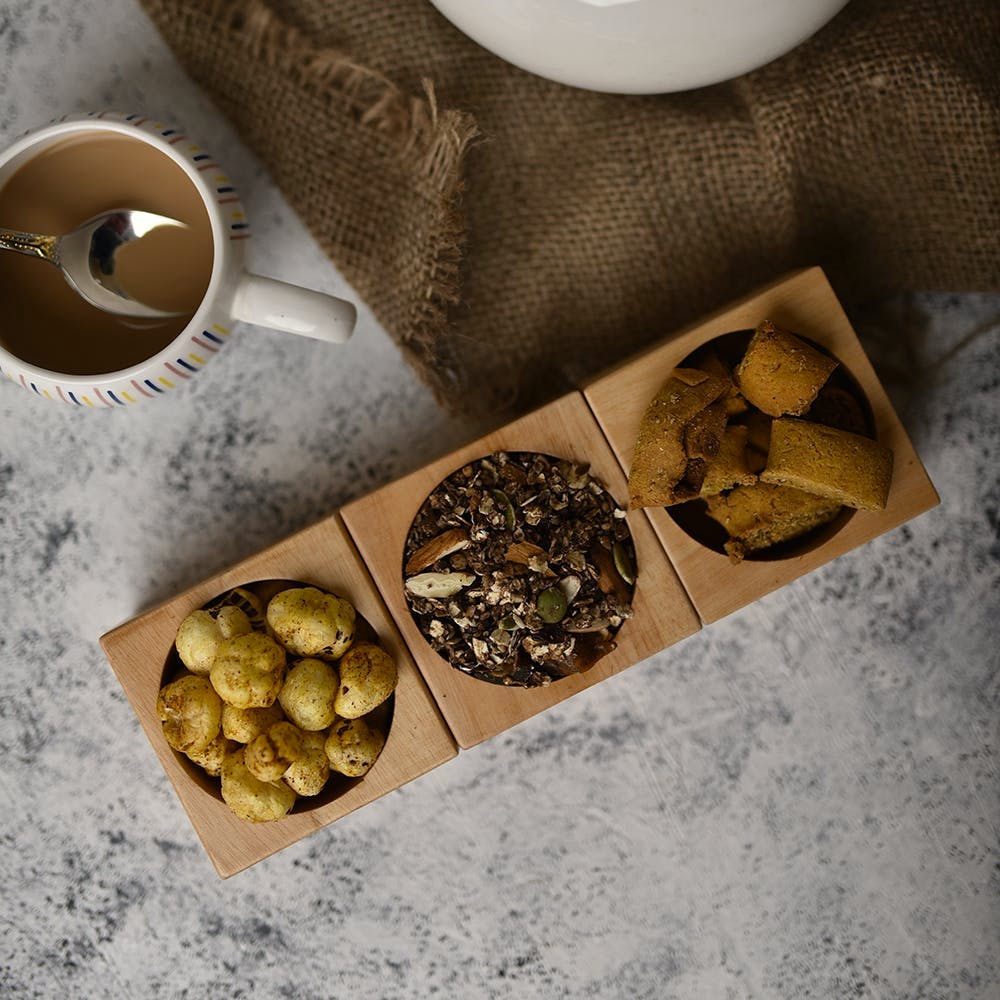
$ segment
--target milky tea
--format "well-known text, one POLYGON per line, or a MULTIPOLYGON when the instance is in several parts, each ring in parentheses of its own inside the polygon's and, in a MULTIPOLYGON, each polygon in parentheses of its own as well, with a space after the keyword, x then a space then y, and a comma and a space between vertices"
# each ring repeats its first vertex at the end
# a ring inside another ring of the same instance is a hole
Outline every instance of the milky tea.
POLYGON ((72 136, 53 143, 18 167, 0 186, 0 227, 50 235, 66 233, 101 212, 124 208, 154 212, 184 222, 187 227, 162 227, 118 254, 118 277, 132 297, 151 306, 182 315, 154 320, 114 316, 86 303, 57 268, 41 260, 6 251, 0 252, 0 345, 21 360, 51 371, 72 375, 96 375, 120 371, 155 355, 182 332, 204 296, 212 273, 213 245, 209 216, 195 185, 179 165, 149 144, 123 135, 99 132, 72 136))

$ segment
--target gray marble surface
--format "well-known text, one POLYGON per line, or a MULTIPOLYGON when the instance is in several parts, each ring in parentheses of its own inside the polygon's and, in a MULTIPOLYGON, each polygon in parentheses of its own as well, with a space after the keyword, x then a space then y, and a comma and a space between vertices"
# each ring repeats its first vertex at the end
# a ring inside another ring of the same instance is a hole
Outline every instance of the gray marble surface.
MULTIPOLYGON (((1000 298, 921 295, 904 302, 907 339, 866 341, 940 494, 941 507, 498 738, 226 882, 218 880, 97 644, 98 636, 140 610, 434 457, 476 432, 439 411, 367 312, 351 344, 338 350, 249 328, 186 389, 153 404, 92 413, 42 401, 8 382, 0 383, 0 794, 0 996, 14 997, 720 998, 994 998, 1000 996, 997 749, 1000 700, 1000 486, 1000 298)), ((0 142, 59 112, 103 106, 156 109, 210 144, 243 190, 257 233, 251 252, 255 269, 324 288, 341 284, 250 154, 181 71, 132 0, 0 0, 0 142)))

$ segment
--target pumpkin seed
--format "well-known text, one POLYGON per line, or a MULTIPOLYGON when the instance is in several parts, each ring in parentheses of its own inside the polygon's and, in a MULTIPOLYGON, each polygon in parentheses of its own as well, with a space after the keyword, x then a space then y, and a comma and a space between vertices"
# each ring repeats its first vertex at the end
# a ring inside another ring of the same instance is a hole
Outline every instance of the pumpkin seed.
POLYGON ((516 523, 516 517, 513 505, 507 493, 499 489, 494 489, 490 491, 493 498, 500 506, 504 513, 506 525, 509 530, 513 530, 516 523))
POLYGON ((636 571, 633 559, 624 544, 620 541, 613 544, 612 553, 615 567, 622 579, 627 583, 631 585, 635 583, 636 577, 636 571))
POLYGON ((566 596, 560 588, 556 586, 545 589, 538 596, 536 603, 536 610, 543 621, 549 624, 559 623, 566 614, 568 606, 566 596))

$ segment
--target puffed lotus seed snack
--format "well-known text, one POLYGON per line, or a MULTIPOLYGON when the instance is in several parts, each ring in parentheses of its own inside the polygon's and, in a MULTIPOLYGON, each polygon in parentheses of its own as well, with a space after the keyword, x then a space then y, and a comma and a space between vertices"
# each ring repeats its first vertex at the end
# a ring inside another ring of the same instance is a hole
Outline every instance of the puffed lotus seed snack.
POLYGON ((283 777, 288 768, 302 755, 304 750, 303 731, 287 721, 277 723, 261 734, 245 747, 244 760, 246 767, 254 776, 263 781, 276 781, 283 777))
POLYGON ((222 701, 207 679, 197 675, 187 675, 180 678, 162 688, 157 699, 157 713, 163 726, 164 735, 171 748, 184 753, 201 753, 218 735, 221 727, 222 701))
POLYGON ((182 662, 193 674, 208 675, 219 645, 223 639, 252 631, 245 613, 233 607, 221 620, 205 610, 194 611, 184 619, 176 635, 175 646, 182 662))
POLYGON ((361 777, 371 768, 384 746, 385 737, 381 730, 369 726, 363 718, 345 720, 339 720, 331 727, 325 743, 325 751, 331 769, 350 777, 361 777))
POLYGON ((397 670, 395 662, 385 650, 371 642, 357 642, 342 658, 339 664, 340 676, 333 707, 337 716, 347 719, 354 719, 368 714, 378 707, 392 694, 397 682, 397 670))
POLYGON ((209 674, 212 685, 225 702, 239 708, 257 708, 271 706, 279 695, 284 680, 286 651, 270 636, 257 631, 223 640, 219 643, 209 674))
POLYGON ((237 744, 221 732, 202 751, 189 751, 186 755, 192 762, 200 766, 209 776, 218 777, 221 773, 222 765, 226 756, 237 748, 237 744))
POLYGON ((211 777, 219 779, 222 797, 234 814, 249 822, 273 821, 289 814, 299 797, 311 799, 346 779, 365 775, 384 748, 390 715, 385 709, 398 681, 395 660, 373 641, 356 639, 356 613, 349 601, 313 587, 295 586, 268 592, 269 601, 262 601, 252 587, 236 588, 205 609, 192 612, 180 624, 175 641, 177 659, 184 669, 160 689, 157 710, 168 744, 211 777))
POLYGON ((245 745, 249 743, 257 736, 268 729, 275 723, 283 720, 285 716, 280 704, 277 700, 271 706, 260 708, 238 708, 224 702, 222 710, 222 732, 226 738, 245 745))
POLYGON ((326 785, 330 774, 330 769, 325 749, 326 732, 304 732, 301 753, 284 774, 283 779, 299 796, 311 797, 319 794, 326 785))
POLYGON ((344 599, 325 593, 314 587, 287 589, 276 595, 268 604, 266 615, 268 625, 276 637, 288 651, 298 656, 337 659, 346 652, 354 638, 355 622, 355 611, 352 605, 344 599))
POLYGON ((264 621, 262 605, 247 591, 237 588, 210 609, 200 609, 193 612, 183 621, 177 633, 175 644, 180 659, 191 672, 197 674, 208 674, 219 644, 222 640, 249 633, 255 629, 263 630, 264 621))
MULTIPOLYGON (((287 675, 279 697, 279 703, 289 720, 304 731, 316 731, 328 728, 336 718, 335 703, 339 683, 337 670, 331 664, 317 658, 303 658, 294 664, 287 675)), ((350 656, 353 650, 348 650, 344 657, 350 656)))
POLYGON ((288 814, 294 806, 297 796, 294 790, 282 781, 266 782, 254 777, 244 762, 245 748, 240 748, 225 758, 221 772, 221 792, 223 799, 236 816, 250 822, 264 822, 279 819, 288 814))

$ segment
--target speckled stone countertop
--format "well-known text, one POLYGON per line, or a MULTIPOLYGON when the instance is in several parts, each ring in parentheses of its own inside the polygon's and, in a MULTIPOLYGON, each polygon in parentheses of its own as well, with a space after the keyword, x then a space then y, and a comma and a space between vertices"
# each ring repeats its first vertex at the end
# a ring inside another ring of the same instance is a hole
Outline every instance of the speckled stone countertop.
MULTIPOLYGON (((470 438, 477 430, 441 413, 367 313, 353 341, 341 350, 249 328, 184 391, 136 408, 86 413, 40 400, 7 381, 0 384, 0 791, 0 997, 302 997, 443 998, 996 998, 1000 993, 997 746, 1000 711, 1000 486, 1000 298, 926 295, 904 301, 906 341, 865 340, 943 500, 939 508, 490 742, 225 882, 217 878, 96 641, 102 633, 155 603, 470 438)), ((101 107, 155 108, 209 142, 245 194, 257 235, 251 250, 254 269, 325 288, 339 281, 254 160, 181 71, 132 0, 0 0, 0 143, 60 112, 101 107)))

